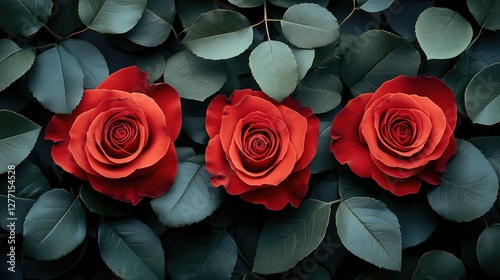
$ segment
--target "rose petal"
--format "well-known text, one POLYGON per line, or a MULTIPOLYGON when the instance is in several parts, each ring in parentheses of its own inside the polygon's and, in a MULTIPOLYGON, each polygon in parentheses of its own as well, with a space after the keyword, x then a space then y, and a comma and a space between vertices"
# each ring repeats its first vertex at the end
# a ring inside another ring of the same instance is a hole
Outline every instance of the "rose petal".
POLYGON ((411 177, 403 179, 392 177, 386 174, 378 169, 372 169, 372 178, 383 188, 389 191, 393 194, 399 196, 403 196, 405 195, 417 193, 421 185, 420 179, 416 176, 411 177))
MULTIPOLYGON (((441 157, 435 160, 430 162, 426 165, 424 170, 418 173, 418 177, 432 185, 439 185, 441 181, 442 176, 446 169, 446 165, 449 160, 455 155, 457 148, 455 139, 453 133, 448 126, 446 130, 450 132, 445 134, 449 136, 449 140, 445 150, 441 157)), ((443 138, 443 142, 446 143, 445 138, 443 138)))

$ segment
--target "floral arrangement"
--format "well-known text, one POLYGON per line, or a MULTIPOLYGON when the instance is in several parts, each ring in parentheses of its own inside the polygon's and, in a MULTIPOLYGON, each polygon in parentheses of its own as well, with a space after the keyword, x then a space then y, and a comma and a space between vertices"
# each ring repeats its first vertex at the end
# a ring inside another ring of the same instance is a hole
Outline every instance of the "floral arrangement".
POLYGON ((500 202, 498 198, 500 170, 500 10, 497 1, 327 0, 2 0, 0 6, 0 252, 1 279, 477 279, 500 278, 500 202))

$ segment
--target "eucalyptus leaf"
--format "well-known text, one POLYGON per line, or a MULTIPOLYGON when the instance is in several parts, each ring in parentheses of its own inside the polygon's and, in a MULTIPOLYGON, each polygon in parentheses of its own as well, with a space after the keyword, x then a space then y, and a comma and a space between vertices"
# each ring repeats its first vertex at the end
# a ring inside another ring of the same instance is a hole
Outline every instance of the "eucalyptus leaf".
POLYGON ((180 227, 201 221, 212 214, 219 206, 223 198, 223 189, 213 187, 210 181, 210 176, 206 170, 204 165, 191 162, 179 162, 178 172, 174 183, 169 191, 160 197, 152 200, 151 205, 153 210, 164 225, 171 227, 180 227))
POLYGON ((159 80, 163 76, 165 69, 166 61, 164 55, 159 51, 152 51, 147 54, 139 56, 135 61, 135 64, 143 71, 148 73, 149 81, 152 82, 159 80))
POLYGON ((500 3, 496 0, 484 0, 480 1, 468 0, 467 5, 469 9, 477 23, 485 29, 494 31, 500 29, 500 3))
POLYGON ((190 27, 197 19, 201 14, 208 12, 216 8, 213 0, 192 0, 188 1, 184 0, 176 0, 176 6, 178 11, 178 15, 183 27, 186 28, 190 27))
POLYGON ((12 83, 18 79, 28 71, 31 67, 35 59, 35 54, 30 50, 24 50, 18 47, 17 44, 7 39, 0 39, 0 72, 2 73, 2 77, 0 80, 0 91, 2 91, 6 88, 12 83))
POLYGON ((259 238, 256 254, 253 267, 254 272, 262 274, 271 274, 283 272, 293 267, 315 249, 324 238, 330 217, 330 204, 315 200, 307 199, 302 202, 298 208, 285 210, 276 215, 271 217, 266 223, 259 238))
POLYGON ((53 189, 42 194, 33 205, 26 216, 24 224, 24 238, 23 242, 25 254, 37 260, 44 261, 54 260, 63 257, 75 249, 85 239, 87 228, 85 211, 78 197, 62 189, 53 189))
POLYGON ((84 87, 84 76, 82 68, 76 56, 70 53, 63 47, 54 47, 45 51, 36 57, 34 65, 29 73, 28 86, 34 97, 45 107, 52 112, 62 114, 69 114, 79 103, 83 95, 84 87))
POLYGON ((492 125, 500 122, 500 78, 498 75, 498 71, 500 71, 500 63, 495 63, 485 68, 473 77, 465 91, 465 107, 468 115, 472 122, 485 125, 492 125))
POLYGON ((313 50, 305 49, 301 49, 293 47, 292 46, 292 51, 296 59, 298 65, 299 79, 300 80, 302 80, 310 69, 313 63, 315 56, 315 51, 313 50))
POLYGON ((334 157, 333 153, 330 152, 329 147, 332 140, 330 134, 331 127, 332 121, 320 121, 320 132, 318 142, 318 146, 316 154, 310 164, 311 173, 315 174, 327 171, 332 170, 339 165, 338 161, 334 157))
POLYGON ((359 8, 367 12, 373 13, 375 12, 379 12, 385 10, 391 6, 394 2, 394 0, 358 0, 359 8))
POLYGON ((299 76, 298 65, 292 50, 284 43, 277 41, 270 40, 261 43, 251 52, 250 59, 250 68, 253 76, 263 91, 275 100, 280 101, 287 97, 293 92, 297 85, 299 76))
MULTIPOLYGON (((277 6, 281 7, 288 8, 294 5, 303 3, 305 1, 303 0, 269 0, 270 3, 277 6)), ((309 0, 306 2, 315 3, 323 7, 326 7, 328 4, 330 0, 309 0)))
POLYGON ((261 5, 266 1, 264 0, 229 0, 230 3, 239 7, 246 8, 256 7, 261 5))
POLYGON ((197 57, 188 51, 183 51, 174 55, 167 60, 164 73, 164 81, 174 87, 178 92, 181 98, 202 101, 216 92, 223 86, 227 78, 227 76, 224 65, 221 61, 213 61, 207 60, 197 57))
POLYGON ((9 166, 15 166, 20 164, 29 154, 34 147, 41 129, 40 126, 23 116, 11 111, 5 110, 0 110, 0 174, 6 173, 9 169, 9 166))
POLYGON ((401 266, 402 251, 401 242, 401 233, 397 217, 389 210, 385 204, 375 199, 367 197, 354 197, 341 202, 336 213, 336 220, 337 230, 340 238, 345 247, 355 255, 377 266, 390 270, 401 271, 401 266))
POLYGON ((417 267, 413 275, 413 279, 417 280, 440 279, 449 279, 466 280, 466 271, 462 261, 450 253, 443 251, 430 251, 423 255, 420 259, 417 267))
POLYGON ((457 153, 448 163, 440 185, 428 191, 427 196, 430 204, 434 211, 448 220, 458 222, 466 222, 480 217, 486 213, 493 205, 497 196, 499 185, 499 181, 491 164, 478 149, 471 144, 463 140, 457 139, 457 153))
POLYGON ((227 10, 214 10, 201 15, 194 24, 190 27, 188 32, 182 42, 195 54, 203 58, 216 60, 233 58, 243 52, 251 45, 253 38, 253 34, 252 27, 247 18, 238 12, 227 10))
POLYGON ((337 20, 332 13, 325 8, 313 3, 303 3, 301 4, 292 6, 286 10, 281 21, 281 26, 283 34, 288 41, 294 45, 301 48, 315 48, 325 46, 332 43, 338 39, 340 35, 340 29, 337 20))
POLYGON ((168 271, 172 279, 180 280, 197 279, 230 279, 238 257, 238 253, 236 245, 230 235, 224 231, 211 231, 186 237, 178 242, 174 247, 170 253, 167 262, 168 271))
POLYGON ((447 8, 431 7, 422 12, 418 18, 415 26, 416 36, 419 43, 428 59, 446 59, 456 57, 464 51, 472 40, 473 32, 471 25, 457 12, 447 8))
POLYGON ((420 63, 420 55, 405 39, 381 30, 368 31, 359 36, 348 48, 341 61, 341 77, 345 84, 351 89, 351 93, 356 96, 362 93, 373 92, 384 82, 400 75, 406 75, 413 76, 417 74, 418 67, 420 63))
POLYGON ((343 85, 339 78, 332 74, 326 71, 312 71, 301 81, 294 96, 296 98, 301 102, 303 106, 310 107, 316 115, 317 114, 324 113, 334 109, 340 104, 342 98, 341 93, 343 89, 343 85))
POLYGON ((149 226, 134 218, 127 219, 111 220, 101 220, 98 231, 98 244, 100 253, 104 261, 115 274, 122 278, 133 279, 165 279, 165 261, 164 252, 160 240, 149 226))
POLYGON ((482 270, 483 271, 492 276, 500 276, 500 266, 498 265, 500 262, 500 251, 497 244, 500 244, 500 223, 495 223, 486 228, 480 235, 477 244, 477 248, 476 248, 479 264, 482 270))
POLYGON ((39 31, 41 27, 45 24, 51 14, 52 8, 52 0, 2 0, 2 7, 0 10, 0 29, 27 37, 32 35, 39 31))
POLYGON ((79 16, 83 23, 91 29, 104 34, 122 34, 132 29, 140 20, 148 2, 147 0, 79 0, 79 4, 78 8, 79 16))
POLYGON ((466 140, 479 149, 486 158, 491 164, 495 170, 498 177, 500 180, 500 136, 486 136, 482 137, 477 137, 466 140))

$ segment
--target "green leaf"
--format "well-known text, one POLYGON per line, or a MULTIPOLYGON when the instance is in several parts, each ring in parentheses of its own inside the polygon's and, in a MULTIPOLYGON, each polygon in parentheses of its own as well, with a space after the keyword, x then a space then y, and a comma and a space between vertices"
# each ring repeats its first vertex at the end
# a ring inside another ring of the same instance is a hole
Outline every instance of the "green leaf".
POLYGON ((313 71, 306 76, 300 83, 294 96, 302 103, 302 106, 310 107, 316 115, 317 114, 324 113, 332 110, 340 104, 342 98, 341 93, 343 89, 343 85, 338 77, 328 72, 322 71, 313 71))
POLYGON ((137 58, 135 62, 138 67, 143 71, 148 73, 149 81, 152 82, 159 80, 163 76, 165 69, 166 61, 164 55, 159 51, 152 51, 148 53, 137 58))
POLYGON ((217 9, 212 0, 192 0, 188 1, 182 0, 176 0, 176 6, 178 11, 178 15, 183 27, 186 28, 190 27, 197 19, 201 14, 217 9))
POLYGON ((229 0, 230 3, 239 7, 246 8, 256 7, 261 5, 266 1, 264 0, 229 0))
POLYGON ((291 94, 297 86, 299 76, 298 69, 298 65, 292 50, 285 44, 281 42, 269 40, 261 43, 251 52, 250 59, 250 68, 253 76, 263 91, 271 97, 278 101, 282 100, 291 94))
POLYGON ((313 48, 325 46, 332 43, 338 39, 340 35, 340 29, 337 20, 330 11, 316 4, 308 3, 303 3, 301 4, 292 6, 286 10, 281 21, 281 26, 283 34, 288 41, 294 45, 301 48, 313 48))
POLYGON ((370 197, 374 198, 378 196, 381 190, 380 186, 370 179, 362 178, 354 174, 347 166, 343 165, 338 168, 337 171, 339 179, 339 190, 341 198, 345 200, 354 197, 370 197))
POLYGON ((470 11, 477 22, 480 25, 485 29, 494 31, 500 29, 500 3, 496 0, 484 0, 480 1, 468 0, 467 5, 470 11))
POLYGON ((44 261, 54 260, 62 257, 73 251, 76 247, 82 243, 85 238, 87 229, 85 211, 79 199, 72 194, 62 189, 53 189, 42 194, 33 205, 26 217, 24 224, 24 250, 25 254, 37 260, 44 261))
POLYGON ((84 87, 90 89, 96 88, 101 82, 109 76, 109 72, 108 67, 106 61, 104 57, 99 50, 92 44, 86 41, 74 39, 68 39, 61 44, 67 51, 76 57, 83 71, 84 77, 84 87))
POLYGON ((52 8, 52 0, 2 0, 2 7, 0 10, 0 29, 13 33, 27 37, 32 35, 39 31, 41 27, 45 24, 51 14, 52 8))
POLYGON ((445 8, 431 7, 422 12, 418 18, 415 27, 416 37, 428 59, 446 59, 456 57, 464 51, 472 40, 473 32, 472 28, 468 21, 463 18, 458 12, 445 8))
POLYGON ((0 174, 6 173, 9 169, 9 165, 19 165, 29 154, 34 147, 41 129, 41 127, 35 123, 21 115, 7 110, 0 110, 0 174))
POLYGON ((230 235, 224 231, 213 231, 200 233, 184 238, 176 244, 170 253, 167 262, 168 271, 172 279, 180 280, 197 279, 230 279, 238 256, 236 245, 230 235))
POLYGON ((83 23, 93 30, 105 34, 122 34, 132 29, 139 21, 147 5, 147 0, 79 0, 79 4, 78 8, 79 16, 83 23))
POLYGON ((134 279, 165 279, 165 261, 164 252, 160 240, 155 234, 151 228, 137 219, 129 218, 128 219, 110 220, 101 220, 98 231, 98 242, 99 250, 103 260, 113 272, 121 278, 134 279))
POLYGON ((74 32, 77 28, 83 25, 78 15, 78 6, 79 0, 57 0, 53 2, 56 3, 48 26, 54 33, 60 36, 67 36, 74 32))
POLYGON ((401 243, 401 234, 397 217, 381 202, 372 198, 366 197, 354 197, 341 202, 336 213, 336 220, 337 230, 340 238, 345 247, 355 255, 377 266, 390 270, 400 271, 401 267, 402 250, 401 243))
MULTIPOLYGON (((269 0, 270 3, 277 6, 281 7, 288 8, 294 5, 299 4, 304 2, 304 0, 269 0)), ((329 1, 330 0, 309 0, 306 2, 315 3, 323 7, 325 7, 328 5, 329 1)))
POLYGON ((357 0, 360 9, 370 13, 379 12, 385 10, 391 6, 394 1, 395 0, 361 0, 363 1, 357 0))
POLYGON ((200 101, 204 100, 222 88, 227 78, 227 76, 224 65, 221 61, 212 61, 203 59, 195 56, 188 51, 183 51, 174 55, 167 60, 164 75, 164 81, 172 86, 178 91, 181 98, 190 99, 200 101))
POLYGON ((481 270, 492 276, 500 276, 500 266, 498 265, 500 262, 500 251, 497 244, 500 244, 500 224, 496 223, 491 225, 484 230, 479 237, 476 250, 479 263, 481 270))
POLYGON ((131 41, 139 45, 149 47, 154 47, 159 45, 166 41, 171 32, 172 26, 176 13, 174 0, 148 0, 146 8, 139 22, 129 31, 124 35, 131 41))
POLYGON ((413 76, 417 74, 418 67, 420 63, 420 54, 404 39, 382 30, 366 31, 351 44, 342 58, 341 63, 341 77, 345 84, 351 89, 351 93, 356 96, 362 93, 373 92, 384 82, 400 75, 406 75, 413 76))
POLYGON ((300 81, 304 78, 311 67, 313 63, 315 56, 315 51, 313 50, 304 49, 300 49, 293 47, 292 46, 292 51, 296 59, 298 65, 299 79, 300 81))
POLYGON ((495 170, 498 177, 500 180, 500 145, 497 144, 500 143, 500 136, 487 136, 483 137, 479 137, 473 138, 466 140, 479 149, 486 158, 491 164, 495 170))
POLYGON ((500 63, 495 63, 485 68, 473 77, 465 91, 465 107, 468 115, 472 122, 485 125, 493 125, 500 122, 500 77, 497 75, 500 70, 500 63))
POLYGON ((90 185, 86 184, 80 188, 80 196, 83 202, 88 209, 93 212, 106 216, 111 216, 120 217, 132 215, 135 211, 134 207, 131 204, 116 200, 113 199, 94 190, 90 185))
POLYGON ((301 260, 317 248, 320 243, 324 238, 330 217, 330 204, 315 200, 308 199, 303 201, 298 208, 294 209, 289 208, 270 218, 266 223, 259 238, 256 254, 253 267, 254 272, 262 274, 271 274, 283 272, 295 266, 301 260))
POLYGON ((233 58, 243 52, 251 45, 253 38, 253 30, 251 24, 245 16, 237 12, 228 10, 215 10, 202 14, 192 26, 191 26, 182 43, 188 47, 193 53, 202 58, 216 60, 233 58))
POLYGON ((84 87, 84 76, 82 68, 77 58, 63 47, 53 47, 38 55, 28 77, 28 86, 34 97, 45 107, 52 112, 60 114, 69 114, 79 103, 83 95, 84 87))
POLYGON ((431 251, 424 254, 420 259, 412 279, 416 280, 441 279, 449 279, 466 280, 466 271, 462 261, 450 253, 443 251, 431 251))
POLYGON ((2 73, 2 77, 0 80, 0 91, 2 91, 19 78, 27 72, 31 67, 35 59, 35 54, 30 50, 23 50, 10 40, 6 39, 0 39, 0 72, 2 73))
MULTIPOLYGON (((16 167, 14 173, 6 174, 0 176, 0 180, 1 184, 0 193, 0 219, 7 221, 11 218, 15 218, 16 223, 15 232, 21 234, 23 233, 23 223, 28 212, 39 196, 45 192, 50 190, 51 186, 37 166, 26 160, 16 167), (15 183, 11 185, 8 184, 9 180, 9 176, 16 176, 11 178, 15 183)), ((0 225, 3 229, 7 230, 7 223, 0 225)))
POLYGON ((427 194, 428 199, 431 206, 438 214, 451 221, 460 222, 470 221, 480 217, 486 213, 493 205, 497 196, 499 185, 498 179, 492 166, 489 162, 479 150, 471 144, 463 140, 457 139, 457 152, 453 158, 448 162, 446 170, 443 175, 441 185, 430 190, 427 194))
POLYGON ((152 208, 164 225, 171 227, 180 227, 201 221, 212 214, 219 206, 223 198, 223 193, 222 189, 213 187, 210 181, 210 177, 204 165, 190 162, 181 162, 179 167, 175 182, 169 191, 162 196, 151 201, 152 208))
POLYGON ((318 143, 318 146, 315 157, 313 159, 310 164, 311 173, 315 174, 331 170, 339 165, 333 154, 329 149, 332 139, 330 135, 332 121, 320 121, 320 131, 318 143))
POLYGON ((190 139, 197 143, 201 144, 206 145, 210 139, 207 133, 205 128, 205 124, 206 112, 208 104, 192 100, 181 100, 182 112, 182 129, 186 132, 190 139))

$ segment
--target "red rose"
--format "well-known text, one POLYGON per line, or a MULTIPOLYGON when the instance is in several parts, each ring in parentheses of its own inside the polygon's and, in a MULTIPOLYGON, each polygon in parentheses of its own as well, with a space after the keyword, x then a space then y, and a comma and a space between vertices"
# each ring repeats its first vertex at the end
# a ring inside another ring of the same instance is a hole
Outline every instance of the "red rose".
POLYGON ((122 69, 112 74, 94 90, 85 90, 81 102, 70 115, 55 115, 47 126, 45 138, 53 141, 52 156, 55 162, 68 172, 84 180, 88 180, 94 189, 115 199, 126 201, 136 205, 144 197, 158 197, 168 191, 173 183, 177 170, 177 158, 173 142, 178 136, 181 126, 181 116, 180 97, 175 89, 164 83, 148 85, 148 75, 134 66, 122 69))
POLYGON ((309 164, 316 153, 319 130, 319 121, 309 108, 302 107, 298 101, 287 98, 279 104, 261 91, 247 90, 234 90, 229 100, 223 95, 216 96, 207 108, 206 127, 210 139, 206 151, 206 168, 210 174, 212 184, 216 187, 223 186, 229 194, 238 195, 244 200, 256 204, 262 204, 267 208, 273 210, 283 209, 289 202, 296 208, 307 193, 310 171, 309 164))
POLYGON ((394 194, 401 196, 418 192, 422 180, 434 185, 439 184, 447 162, 456 153, 456 145, 453 133, 457 122, 455 98, 451 90, 438 78, 421 76, 415 77, 399 76, 383 84, 373 93, 362 94, 351 100, 339 113, 335 118, 331 130, 332 142, 330 148, 339 162, 343 164, 347 163, 353 172, 361 177, 374 179, 380 186, 394 194))

